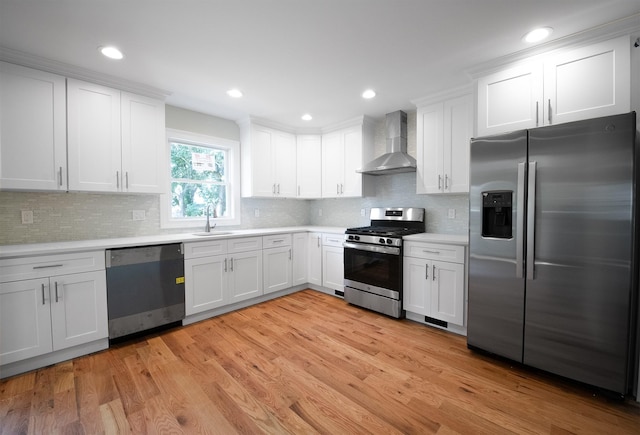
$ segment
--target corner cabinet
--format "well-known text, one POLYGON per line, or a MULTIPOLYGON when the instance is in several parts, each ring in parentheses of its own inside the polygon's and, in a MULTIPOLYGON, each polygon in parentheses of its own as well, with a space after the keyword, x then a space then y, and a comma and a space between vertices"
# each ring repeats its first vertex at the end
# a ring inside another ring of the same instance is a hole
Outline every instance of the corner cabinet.
POLYGON ((623 36, 618 38, 547 56, 543 56, 479 78, 477 86, 478 94, 478 110, 477 129, 478 137, 510 131, 623 113, 630 111, 630 36, 623 36))
POLYGON ((469 168, 470 142, 473 132, 473 103, 471 94, 458 97, 426 106, 418 106, 417 111, 417 123, 416 127, 417 141, 417 168, 416 191, 419 194, 448 193, 469 193, 469 168))
POLYGON ((250 120, 239 123, 241 138, 241 164, 242 168, 241 175, 242 179, 241 188, 243 197, 274 197, 293 198, 297 197, 296 174, 296 136, 290 133, 261 125, 250 120))
POLYGON ((2 62, 0 62, 0 189, 13 189, 63 191, 67 190, 66 86, 64 77, 49 73, 2 62))
POLYGON ((296 137, 297 149, 296 155, 297 162, 296 166, 297 178, 297 198, 304 199, 313 199, 322 197, 322 187, 321 178, 322 176, 321 165, 322 152, 321 145, 322 141, 320 135, 300 135, 296 137))
POLYGON ((465 296, 465 247, 463 246, 407 241, 404 248, 403 270, 404 288, 403 310, 457 325, 464 326, 465 296))
POLYGON ((164 102, 77 80, 67 79, 67 116, 69 176, 69 190, 109 192, 154 193, 163 193, 167 170, 164 134, 164 102))
POLYGON ((359 197, 363 196, 363 174, 356 172, 365 163, 373 159, 374 124, 368 118, 364 117, 357 121, 356 125, 331 131, 322 135, 322 198, 359 197))
POLYGON ((84 253, 56 255, 0 260, 1 281, 0 286, 0 360, 3 366, 31 358, 101 340, 105 341, 101 348, 108 347, 108 331, 105 262, 104 250, 84 253))

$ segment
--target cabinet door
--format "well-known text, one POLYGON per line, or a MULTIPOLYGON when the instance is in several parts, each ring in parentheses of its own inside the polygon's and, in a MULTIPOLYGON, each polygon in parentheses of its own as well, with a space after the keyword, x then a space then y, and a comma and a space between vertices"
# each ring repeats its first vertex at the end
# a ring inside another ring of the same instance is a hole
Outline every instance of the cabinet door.
POLYGON ((252 251, 248 252, 236 253, 229 257, 229 268, 230 272, 229 279, 229 302, 236 302, 256 297, 263 294, 263 280, 262 251, 252 251))
POLYGON ((322 235, 318 233, 310 233, 308 236, 308 255, 307 272, 308 282, 322 287, 322 235))
POLYGON ((343 132, 344 152, 343 187, 342 185, 340 195, 346 197, 362 197, 362 173, 355 172, 362 167, 363 163, 362 159, 363 153, 363 138, 362 127, 347 129, 343 132))
POLYGON ((291 134, 282 132, 274 132, 274 152, 272 158, 274 167, 273 172, 276 185, 276 195, 282 197, 293 198, 297 197, 296 170, 296 147, 295 136, 291 134))
POLYGON ((228 275, 228 261, 225 255, 202 257, 185 260, 185 311, 186 315, 190 315, 202 312, 225 305, 227 301, 226 295, 228 291, 227 289, 228 275))
POLYGON ((430 311, 431 297, 430 293, 431 285, 431 271, 430 262, 423 259, 408 257, 403 257, 403 309, 407 311, 427 316, 430 316, 430 311))
POLYGON ((66 94, 64 77, 40 71, 0 62, 0 189, 56 190, 67 190, 66 138, 66 94))
POLYGON ((417 126, 416 131, 418 140, 417 149, 417 167, 416 190, 418 194, 441 193, 443 188, 444 117, 444 105, 441 103, 421 108, 417 111, 417 126))
POLYGON ((252 197, 273 197, 276 192, 275 182, 273 177, 272 158, 273 160, 272 149, 272 145, 274 140, 272 130, 258 126, 251 126, 251 132, 250 145, 251 151, 251 173, 252 197))
POLYGON ((167 189, 166 181, 169 168, 166 163, 165 124, 165 106, 163 101, 123 92, 121 98, 122 142, 122 153, 123 191, 139 193, 162 193, 167 189))
POLYGON ((323 281, 322 285, 325 287, 340 291, 344 291, 344 269, 343 248, 330 246, 323 246, 323 281))
POLYGON ((541 63, 530 63, 495 73, 478 79, 478 120, 477 131, 478 137, 515 130, 535 127, 542 124, 542 110, 543 92, 542 79, 543 69, 541 63))
POLYGON ((121 159, 120 92, 114 89, 70 79, 67 79, 68 154, 69 170, 69 190, 114 192, 121 190, 122 182, 121 159))
POLYGON ((263 250, 263 290, 265 294, 289 288, 292 286, 292 248, 289 246, 283 246, 283 247, 267 249, 263 250))
POLYGON ((51 312, 53 345, 54 351, 90 342, 108 337, 107 299, 106 290, 106 279, 105 270, 92 272, 50 277, 51 312))
POLYGON ((444 148, 443 152, 444 192, 449 193, 469 193, 469 174, 470 142, 473 132, 473 107, 471 95, 466 95, 461 97, 449 100, 444 102, 444 148))
POLYGON ((297 136, 297 152, 296 156, 297 162, 297 194, 298 198, 320 198, 322 195, 322 166, 321 162, 322 158, 321 140, 321 136, 311 135, 307 136, 297 136))
POLYGON ((38 279, 18 281, 0 284, 0 364, 6 364, 47 353, 53 350, 51 335, 51 318, 49 294, 49 279, 38 279))
POLYGON ((307 275, 307 271, 308 257, 307 253, 308 237, 308 233, 293 233, 292 258, 292 286, 302 285, 308 282, 307 275))
POLYGON ((432 286, 430 296, 430 312, 429 316, 441 320, 459 325, 463 325, 464 321, 464 264, 433 261, 431 265, 432 286))
POLYGON ((334 198, 340 196, 340 189, 344 182, 343 177, 345 165, 344 153, 344 149, 340 133, 333 132, 322 136, 322 161, 321 165, 322 175, 322 197, 334 198))
POLYGON ((545 106, 544 124, 554 124, 630 112, 630 44, 628 35, 618 38, 567 52, 545 62, 544 84, 545 106))

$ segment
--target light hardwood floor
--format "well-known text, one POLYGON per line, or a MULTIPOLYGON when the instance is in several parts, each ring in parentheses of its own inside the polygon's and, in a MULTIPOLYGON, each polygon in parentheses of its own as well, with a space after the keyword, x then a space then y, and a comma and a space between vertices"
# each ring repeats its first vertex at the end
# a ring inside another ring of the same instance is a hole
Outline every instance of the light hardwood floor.
POLYGON ((544 434, 640 434, 640 407, 634 401, 610 401, 586 387, 468 351, 465 338, 406 320, 398 321, 346 304, 342 299, 307 290, 208 320, 111 347, 98 353, 0 381, 0 425, 2 434, 35 433, 89 434, 108 433, 162 434, 179 433, 258 434, 315 433, 336 434, 387 433, 420 434, 496 434, 507 433, 544 434))

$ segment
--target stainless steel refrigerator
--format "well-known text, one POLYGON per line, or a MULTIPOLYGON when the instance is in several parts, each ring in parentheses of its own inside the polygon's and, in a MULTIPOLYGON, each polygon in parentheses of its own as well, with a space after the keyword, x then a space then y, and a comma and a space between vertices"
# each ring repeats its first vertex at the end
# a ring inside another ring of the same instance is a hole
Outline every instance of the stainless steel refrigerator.
POLYGON ((504 135, 473 139, 471 143, 470 200, 470 251, 468 301, 468 346, 508 358, 543 370, 624 395, 629 392, 635 357, 633 350, 637 290, 635 204, 635 113, 626 114, 514 132, 504 135))

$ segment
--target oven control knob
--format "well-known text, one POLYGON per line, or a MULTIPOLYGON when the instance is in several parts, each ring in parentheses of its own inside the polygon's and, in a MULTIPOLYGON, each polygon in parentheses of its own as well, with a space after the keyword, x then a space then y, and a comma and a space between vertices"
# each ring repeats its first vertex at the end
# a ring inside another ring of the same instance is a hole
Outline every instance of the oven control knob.
POLYGON ((387 239, 386 242, 388 244, 392 244, 392 242, 393 244, 392 239, 387 239))
POLYGON ((355 238, 354 239, 357 241, 361 240, 359 239, 361 238, 357 235, 353 237, 355 238))
POLYGON ((385 244, 385 239, 381 238, 379 239, 379 243, 384 244, 385 244))
POLYGON ((349 235, 348 238, 348 240, 354 240, 354 236, 353 235, 349 235))

